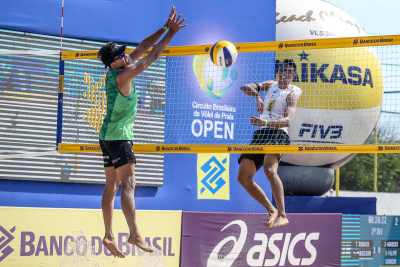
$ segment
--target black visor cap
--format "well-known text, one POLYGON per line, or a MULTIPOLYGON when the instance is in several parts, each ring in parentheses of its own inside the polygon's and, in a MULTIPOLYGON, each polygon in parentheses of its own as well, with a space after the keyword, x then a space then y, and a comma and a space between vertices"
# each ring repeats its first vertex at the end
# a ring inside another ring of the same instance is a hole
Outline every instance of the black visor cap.
POLYGON ((106 66, 105 67, 105 68, 110 67, 110 64, 114 61, 115 57, 120 55, 125 51, 126 47, 126 45, 124 45, 117 47, 116 45, 114 51, 110 57, 106 66))

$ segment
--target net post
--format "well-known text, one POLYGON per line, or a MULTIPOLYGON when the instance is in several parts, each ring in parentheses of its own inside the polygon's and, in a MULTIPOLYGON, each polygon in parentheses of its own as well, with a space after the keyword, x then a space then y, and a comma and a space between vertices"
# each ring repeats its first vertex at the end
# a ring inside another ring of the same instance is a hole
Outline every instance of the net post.
MULTIPOLYGON (((374 188, 374 192, 378 192, 377 185, 377 181, 378 165, 378 157, 376 152, 374 155, 374 188)), ((379 144, 378 143, 377 127, 376 125, 374 130, 375 136, 375 145, 379 144)))
POLYGON ((335 171, 335 179, 336 177, 335 185, 336 197, 340 196, 339 195, 340 183, 340 168, 337 168, 335 171))
POLYGON ((62 53, 60 51, 59 71, 59 79, 58 98, 57 121, 57 126, 56 143, 57 151, 58 149, 58 144, 63 142, 62 141, 62 124, 63 104, 63 96, 64 76, 64 62, 61 57, 62 57, 62 53))

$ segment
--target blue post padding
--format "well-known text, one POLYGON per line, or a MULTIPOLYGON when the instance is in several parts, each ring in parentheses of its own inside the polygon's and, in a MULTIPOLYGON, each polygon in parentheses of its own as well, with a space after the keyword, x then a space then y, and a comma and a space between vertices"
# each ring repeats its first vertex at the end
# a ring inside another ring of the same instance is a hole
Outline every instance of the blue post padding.
POLYGON ((65 62, 61 60, 61 54, 60 52, 60 56, 59 69, 59 75, 64 75, 64 66, 65 62))
POLYGON ((56 142, 56 146, 58 146, 58 144, 62 142, 62 121, 63 105, 62 100, 63 102, 63 95, 64 94, 60 93, 58 95, 58 103, 57 120, 57 125, 56 142))
MULTIPOLYGON (((63 105, 63 95, 62 91, 59 90, 58 95, 58 100, 57 119, 57 123, 56 142, 56 146, 58 150, 58 144, 62 142, 62 125, 63 105)), ((63 84, 64 68, 64 61, 61 60, 61 53, 60 51, 59 66, 59 78, 60 76, 59 83, 63 83, 61 84, 59 84, 59 88, 63 88, 63 84), (62 80, 61 78, 62 76, 62 80)))

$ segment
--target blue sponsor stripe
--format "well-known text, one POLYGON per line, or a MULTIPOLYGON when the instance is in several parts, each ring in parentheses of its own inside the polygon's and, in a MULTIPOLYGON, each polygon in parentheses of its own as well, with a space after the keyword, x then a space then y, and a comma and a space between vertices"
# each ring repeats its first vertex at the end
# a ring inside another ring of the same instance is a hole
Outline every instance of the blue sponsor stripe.
POLYGON ((228 48, 227 47, 223 47, 223 51, 225 64, 225 67, 228 67, 232 65, 232 56, 228 48))
POLYGON ((215 64, 213 55, 214 51, 214 49, 215 45, 214 44, 211 48, 210 53, 210 57, 213 63, 215 64))

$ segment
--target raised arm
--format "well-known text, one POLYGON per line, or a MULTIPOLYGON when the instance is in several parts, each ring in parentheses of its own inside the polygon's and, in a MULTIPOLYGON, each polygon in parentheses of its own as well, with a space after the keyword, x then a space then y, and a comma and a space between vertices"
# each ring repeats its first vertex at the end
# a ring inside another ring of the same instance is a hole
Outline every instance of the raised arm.
POLYGON ((175 13, 175 8, 173 5, 172 8, 171 12, 168 17, 167 21, 164 26, 163 28, 160 29, 155 32, 151 35, 142 40, 142 42, 133 50, 129 53, 129 55, 132 60, 132 62, 134 62, 140 57, 158 41, 165 32, 166 31, 164 27, 168 28, 169 28, 175 13))
MULTIPOLYGON (((176 33, 182 28, 186 27, 188 25, 181 25, 185 19, 180 21, 181 15, 176 18, 176 12, 173 16, 173 22, 171 22, 169 30, 160 42, 155 45, 148 55, 139 60, 135 64, 127 65, 123 70, 119 72, 116 78, 118 85, 122 85, 130 82, 133 78, 141 73, 146 69, 158 58, 168 45, 176 33)), ((130 88, 123 88, 119 86, 120 92, 124 95, 130 95, 126 92, 123 92, 123 90, 130 90, 130 88)))

